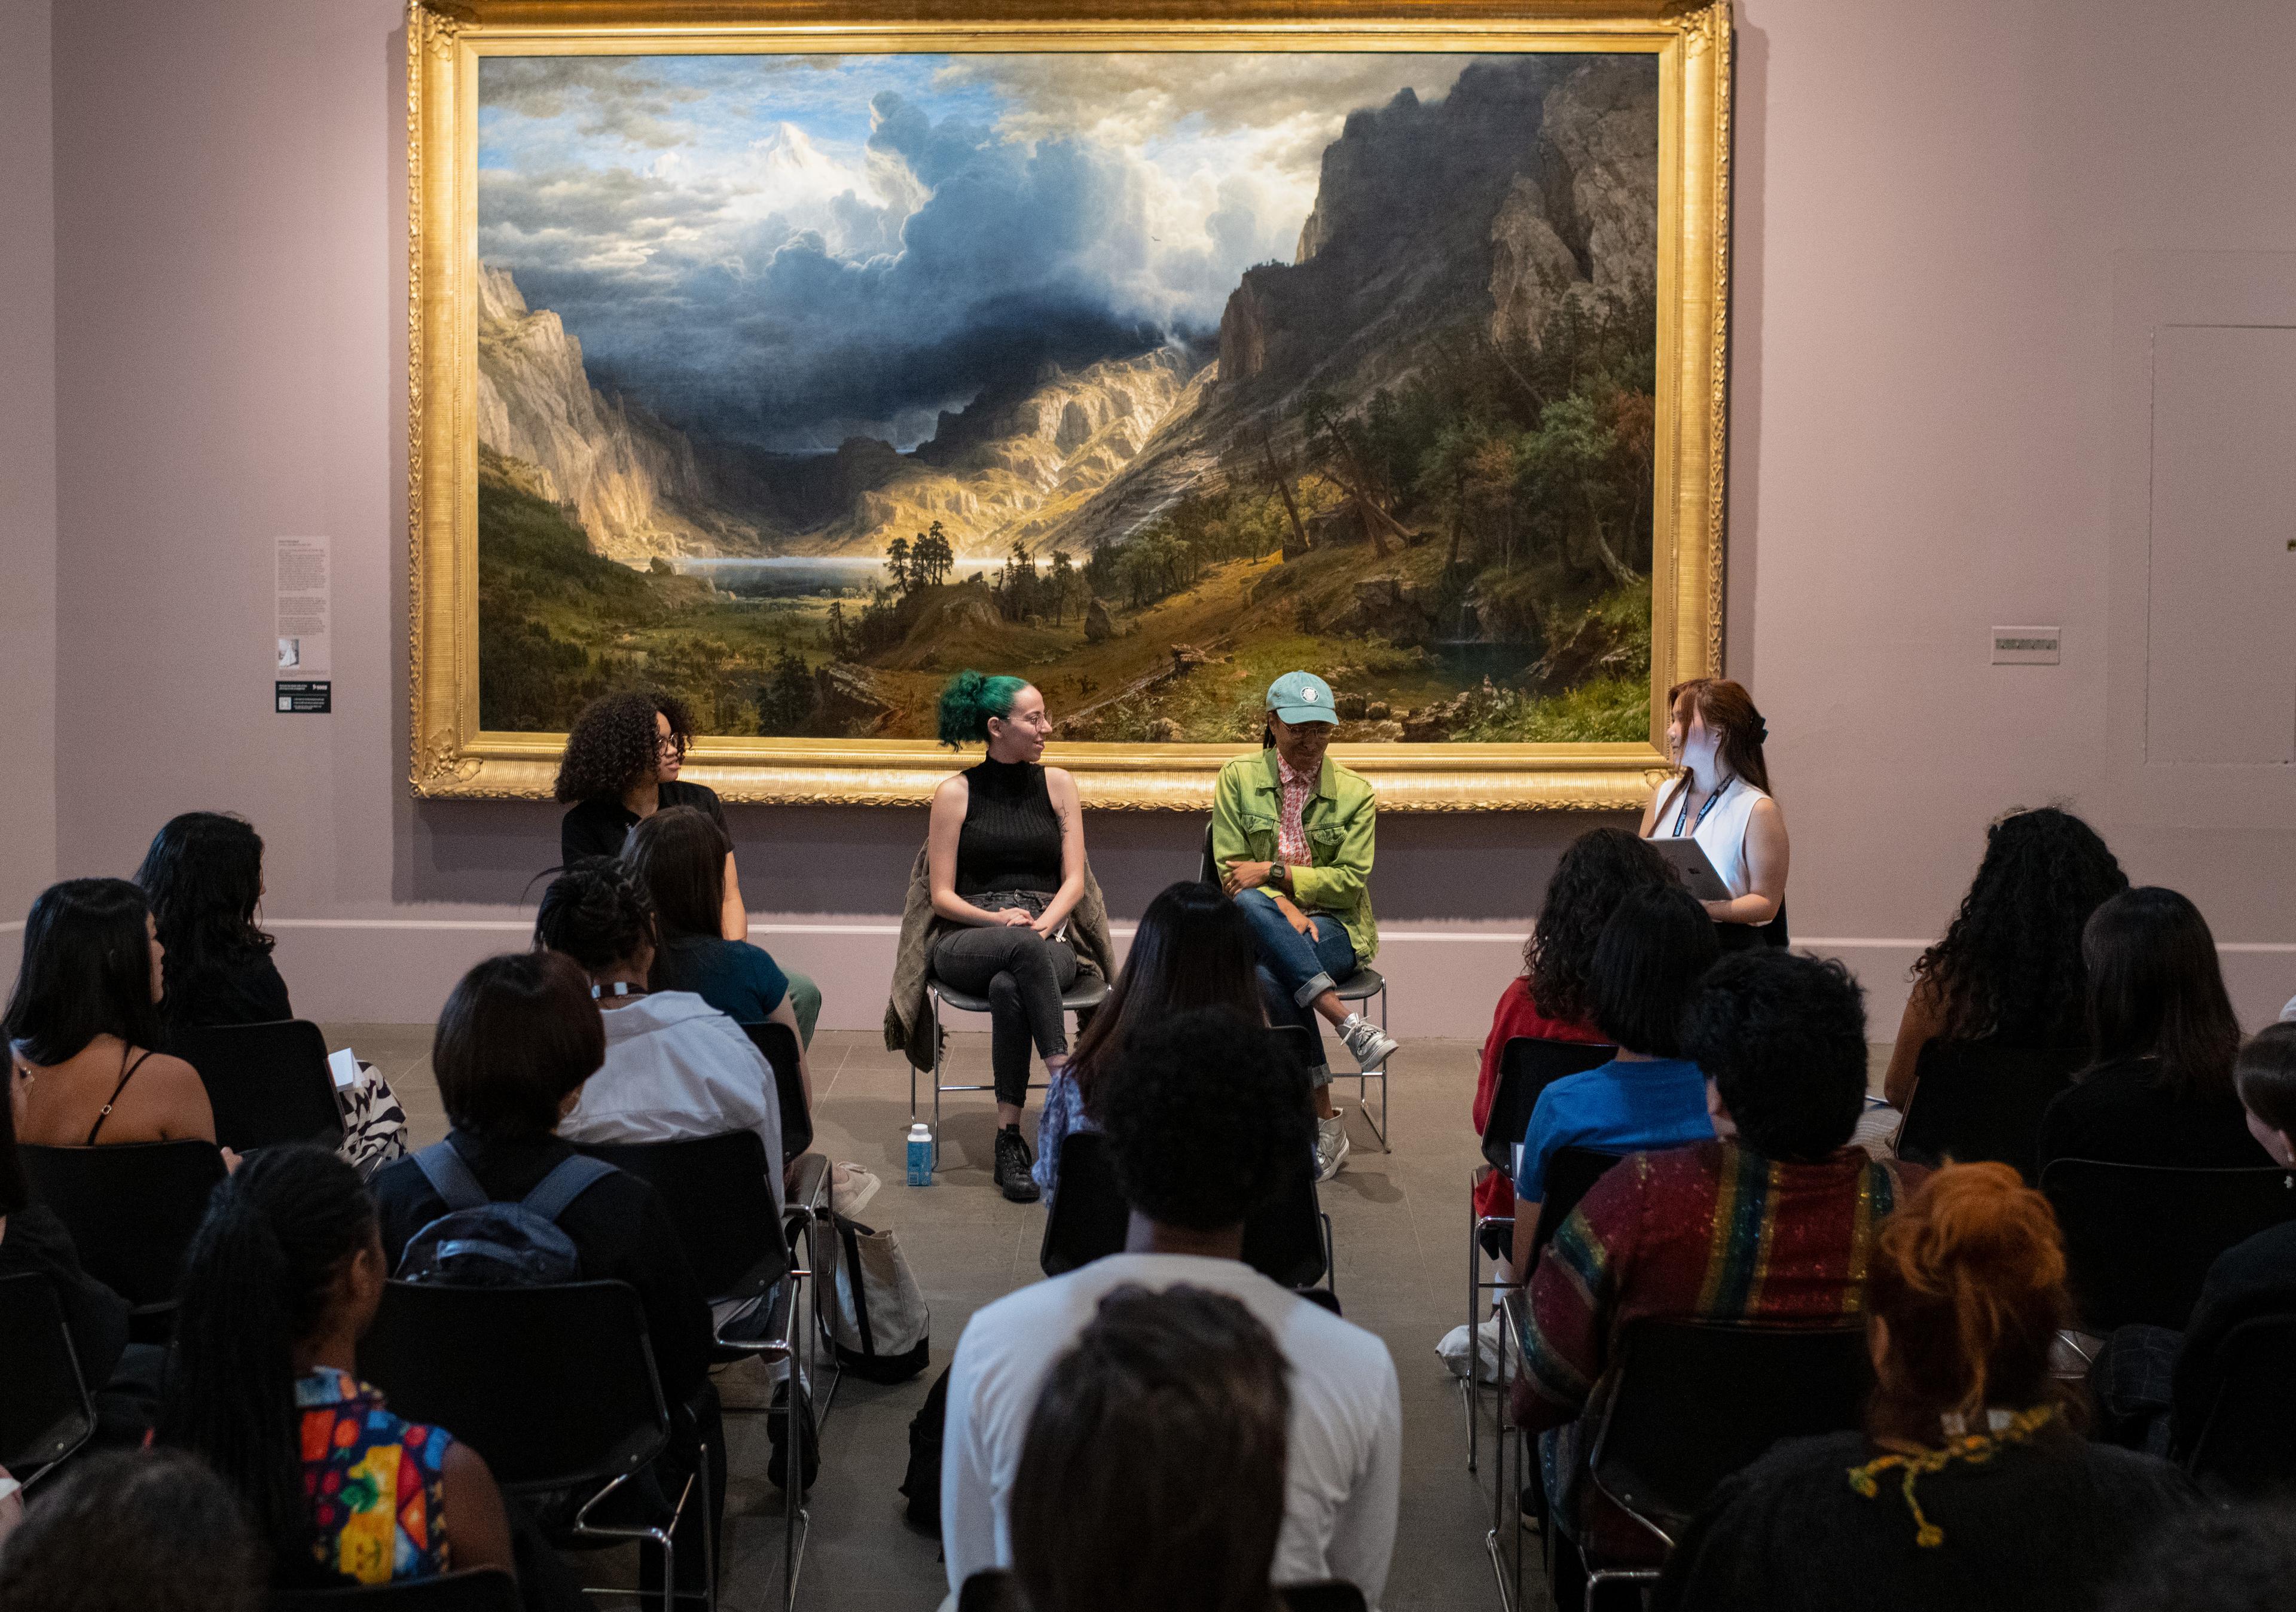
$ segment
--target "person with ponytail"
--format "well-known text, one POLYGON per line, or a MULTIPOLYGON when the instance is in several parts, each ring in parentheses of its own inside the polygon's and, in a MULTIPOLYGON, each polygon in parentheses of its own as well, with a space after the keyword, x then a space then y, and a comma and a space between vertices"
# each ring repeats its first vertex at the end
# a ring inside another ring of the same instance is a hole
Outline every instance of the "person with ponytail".
POLYGON ((1657 1606, 1713 1612, 1809 1612, 1850 1606, 1886 1612, 2021 1612, 2089 1607, 2148 1531, 2200 1502, 2198 1492, 2182 1472, 2158 1459, 2086 1440, 2079 1389, 2052 1374, 2049 1354, 2059 1329, 2071 1321, 2063 1250, 2049 1203, 2003 1163, 1944 1166, 1881 1227, 1866 1289, 1866 1340, 1876 1379, 1863 1430, 1788 1441, 1720 1485, 1669 1558, 1657 1606))
POLYGON ((482 1458, 443 1429, 401 1420, 356 1375, 357 1343, 376 1315, 387 1272, 374 1203, 348 1164, 313 1146, 282 1146, 253 1155, 217 1191, 184 1257, 171 1366, 156 1430, 156 1443, 190 1451, 208 1462, 234 1493, 273 1556, 274 1583, 296 1587, 417 1579, 472 1567, 516 1572, 505 1507, 482 1458))
POLYGON ((71 1147, 184 1140, 215 1141, 214 1119, 204 1085, 190 1063, 156 1051, 165 1032, 157 1006, 163 992, 165 954, 144 890, 118 879, 74 879, 52 886, 35 901, 26 922, 19 971, 0 1029, 8 1041, 18 1140, 29 1144, 71 1147))
MULTIPOLYGON (((1080 804, 1074 780, 1065 770, 1040 764, 1052 728, 1040 691, 1021 679, 966 670, 949 680, 939 700, 938 735, 950 749, 978 741, 986 749, 981 762, 941 781, 932 796, 925 860, 932 924, 928 954, 931 976, 958 991, 986 997, 990 1002, 992 1068, 996 1109, 993 1182, 1012 1202, 1035 1202, 1034 1156, 1021 1132, 1032 1043, 1052 1079, 1068 1064, 1069 1048, 1062 996, 1078 977, 1081 938, 1070 928, 1088 884, 1080 804)), ((906 994, 897 976, 895 1012, 906 994)), ((904 920, 904 950, 911 942, 911 924, 904 920)))
POLYGON ((1784 817, 1772 796, 1763 750, 1767 727, 1744 686, 1728 679, 1696 678, 1669 690, 1669 754, 1679 771, 1674 780, 1657 791, 1643 817, 1640 831, 1645 839, 1694 839, 1730 893, 1728 899, 1704 903, 1725 951, 1788 944, 1782 915, 1790 863, 1790 847, 1784 817))

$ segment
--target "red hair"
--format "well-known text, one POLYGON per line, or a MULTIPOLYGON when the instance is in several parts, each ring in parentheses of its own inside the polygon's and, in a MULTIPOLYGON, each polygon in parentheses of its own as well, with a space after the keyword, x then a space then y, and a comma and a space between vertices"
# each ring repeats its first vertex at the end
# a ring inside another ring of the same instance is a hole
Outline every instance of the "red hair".
POLYGON ((1677 683, 1668 692, 1669 716, 1677 710, 1685 695, 1689 696, 1693 712, 1718 739, 1718 753, 1726 770, 1767 793, 1771 788, 1762 748, 1768 730, 1745 686, 1733 680, 1701 677, 1677 683))
POLYGON ((2070 1391, 2052 1379, 2048 1358, 2055 1333, 2070 1320, 2065 1258, 2054 1211, 2042 1194, 2026 1187, 2012 1166, 1990 1162, 1946 1166, 1886 1220, 1876 1240, 1867 1292, 1868 1312, 1888 1329, 1866 1424, 1874 1444, 1887 1447, 1936 1447, 1944 1440, 1943 1418, 1960 1414, 1980 1432, 1988 1408, 2022 1410, 2053 1401, 2070 1408, 2070 1391))

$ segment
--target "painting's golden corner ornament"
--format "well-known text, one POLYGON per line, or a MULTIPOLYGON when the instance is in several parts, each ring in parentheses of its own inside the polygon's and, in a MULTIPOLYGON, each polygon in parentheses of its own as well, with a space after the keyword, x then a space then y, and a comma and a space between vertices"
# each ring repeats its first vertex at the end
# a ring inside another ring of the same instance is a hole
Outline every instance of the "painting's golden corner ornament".
MULTIPOLYGON (((1388 811, 1613 810, 1638 808, 1665 773, 1663 691, 1684 678, 1720 673, 1724 596, 1731 57, 1730 0, 1456 0, 1367 20, 1352 0, 1142 0, 1135 18, 1107 20, 1045 0, 939 0, 896 22, 858 0, 410 0, 407 15, 409 233, 408 402, 410 787, 418 798, 548 798, 564 734, 482 729, 479 675, 478 62, 484 57, 1106 51, 1579 53, 1655 55, 1659 91, 1655 395, 1650 399, 1650 686, 1648 736, 1629 742, 1339 742, 1332 754, 1373 780, 1388 811)), ((922 740, 702 737, 683 773, 735 802, 872 805, 922 804, 939 780, 971 760, 922 740)), ((1221 763, 1248 747, 1231 744, 1060 741, 1051 757, 1075 774, 1084 802, 1098 807, 1202 812, 1221 763)), ((1390 517, 1351 495, 1341 504, 1382 557, 1389 552, 1375 525, 1390 517)), ((1281 447, 1261 442, 1273 473, 1281 447)))

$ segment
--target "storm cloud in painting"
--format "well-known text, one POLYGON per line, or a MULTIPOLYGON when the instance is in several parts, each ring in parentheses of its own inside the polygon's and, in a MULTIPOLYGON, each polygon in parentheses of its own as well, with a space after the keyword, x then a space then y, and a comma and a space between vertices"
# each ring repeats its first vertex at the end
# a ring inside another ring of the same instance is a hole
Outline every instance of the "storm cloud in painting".
POLYGON ((581 345, 594 380, 635 397, 669 422, 782 451, 830 450, 849 436, 881 438, 905 450, 932 435, 938 415, 1004 386, 1215 330, 1224 302, 1252 264, 1291 260, 1316 193, 1320 160, 1350 108, 1382 105, 1406 87, 1425 101, 1447 92, 1467 59, 1436 55, 1116 54, 1033 56, 488 58, 480 74, 480 255, 512 266, 529 301, 554 310, 581 345))

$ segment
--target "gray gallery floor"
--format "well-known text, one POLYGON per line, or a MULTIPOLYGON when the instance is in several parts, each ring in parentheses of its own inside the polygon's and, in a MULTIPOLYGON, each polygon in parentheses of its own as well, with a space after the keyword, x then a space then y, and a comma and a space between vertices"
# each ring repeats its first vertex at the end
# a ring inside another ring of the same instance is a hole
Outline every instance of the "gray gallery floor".
MULTIPOLYGON (((860 1219, 895 1229, 933 1308, 933 1368, 897 1388, 847 1381, 823 1432, 823 1470, 809 1502, 814 1523, 799 1596, 808 1612, 935 1608, 945 1591, 937 1542, 906 1526, 897 1488, 907 1458, 906 1426, 974 1309, 1036 1279, 1042 1209, 1004 1202, 988 1179, 992 1111, 986 1096, 950 1099, 942 1173, 931 1190, 901 1185, 900 1153, 909 1116, 906 1065, 870 1033, 824 1032, 813 1051, 818 1150, 874 1170, 887 1183, 860 1219)), ((1384 1606, 1398 1612, 1489 1612, 1497 1598, 1483 1545, 1489 1502, 1464 1466, 1464 1436, 1456 1389, 1432 1351, 1437 1338, 1464 1314, 1465 1180, 1478 1151, 1467 1122, 1478 1050, 1472 1041, 1412 1041, 1392 1060, 1392 1154, 1382 1155, 1359 1117, 1351 1117, 1352 1158, 1321 1196, 1335 1226, 1338 1289, 1348 1318, 1380 1333, 1394 1354, 1404 1397, 1405 1475, 1399 1529, 1384 1606)), ((775 1604, 781 1583, 781 1495, 764 1478, 767 1446, 761 1417, 729 1420, 733 1460, 725 1602, 734 1612, 758 1612, 775 1604)), ((427 1068, 429 1027, 331 1025, 329 1046, 349 1045, 384 1069, 410 1112, 419 1144, 443 1135, 444 1121, 427 1068)), ((957 1078, 987 1082, 986 1035, 952 1035, 957 1078)), ((723 1382, 728 1402, 742 1399, 749 1384, 723 1382)), ((1352 1109, 1353 1082, 1334 1088, 1352 1109)))

